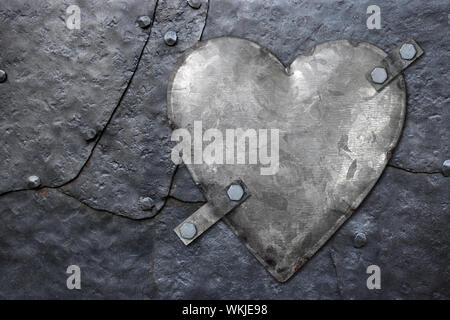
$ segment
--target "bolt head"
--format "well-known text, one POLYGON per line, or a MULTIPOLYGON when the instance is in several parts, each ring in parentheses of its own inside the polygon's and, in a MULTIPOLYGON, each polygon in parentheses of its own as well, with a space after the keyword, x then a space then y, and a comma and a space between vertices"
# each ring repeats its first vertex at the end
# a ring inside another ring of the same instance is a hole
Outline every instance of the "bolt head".
POLYGON ((355 234, 354 239, 354 246, 355 248, 359 248, 363 247, 367 243, 367 239, 365 233, 359 232, 355 234))
POLYGON ((184 239, 189 239, 187 240, 194 238, 197 232, 197 230, 194 224, 189 222, 184 222, 186 223, 183 223, 179 230, 181 235, 184 239))
POLYGON ((442 166, 442 174, 446 177, 450 177, 450 158, 449 160, 445 160, 442 166))
POLYGON ((27 177, 27 186, 30 188, 36 188, 40 186, 41 185, 41 181, 39 177, 35 175, 34 175, 27 177))
POLYGON ((416 55, 417 52, 414 45, 409 43, 406 43, 402 45, 400 49, 400 56, 403 58, 401 59, 409 60, 413 59, 416 55))
POLYGON ((374 83, 380 84, 384 83, 387 79, 388 76, 387 75, 386 69, 382 67, 375 67, 371 73, 371 78, 374 83))
POLYGON ((152 210, 154 206, 154 202, 152 198, 148 197, 140 197, 139 200, 139 206, 143 211, 147 211, 152 210))
POLYGON ((146 28, 150 26, 151 22, 151 18, 148 16, 140 16, 137 21, 140 28, 146 28))
POLYGON ((0 69, 0 83, 2 83, 6 81, 7 77, 7 75, 5 71, 0 69))
POLYGON ((233 201, 237 201, 241 200, 244 194, 244 191, 241 185, 237 184, 233 184, 228 188, 227 192, 229 199, 233 201))
POLYGON ((164 36, 164 40, 167 45, 170 46, 174 46, 176 44, 177 40, 177 35, 175 31, 168 31, 164 36))
POLYGON ((187 0, 188 3, 190 7, 192 7, 194 9, 198 9, 200 8, 202 4, 200 0, 187 0))

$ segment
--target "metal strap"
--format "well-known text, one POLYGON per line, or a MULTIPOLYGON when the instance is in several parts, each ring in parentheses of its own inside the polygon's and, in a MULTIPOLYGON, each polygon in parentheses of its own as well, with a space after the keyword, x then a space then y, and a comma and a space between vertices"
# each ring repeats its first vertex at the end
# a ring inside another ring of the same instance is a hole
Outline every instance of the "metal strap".
POLYGON ((174 231, 186 246, 192 242, 224 216, 243 203, 250 195, 246 186, 241 179, 232 183, 225 188, 218 194, 181 223, 174 229, 174 231), (238 192, 233 194, 236 189, 238 192))
POLYGON ((408 39, 397 47, 390 53, 373 69, 368 72, 366 76, 369 81, 377 91, 381 91, 385 87, 399 74, 422 55, 424 52, 417 42, 412 39, 408 39), (379 69, 375 71, 382 71, 383 68, 386 72, 387 78, 382 82, 374 80, 373 73, 378 67, 379 69))

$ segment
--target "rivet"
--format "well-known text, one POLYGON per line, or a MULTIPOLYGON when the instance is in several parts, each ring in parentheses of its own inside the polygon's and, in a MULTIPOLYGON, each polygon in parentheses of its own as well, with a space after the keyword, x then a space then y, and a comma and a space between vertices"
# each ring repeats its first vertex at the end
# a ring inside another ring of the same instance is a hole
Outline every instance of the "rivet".
POLYGON ((152 210, 153 206, 154 208, 154 203, 152 198, 148 197, 140 197, 139 200, 139 204, 140 208, 144 211, 147 211, 152 210))
POLYGON ((386 81, 388 76, 387 75, 386 69, 382 67, 375 67, 371 73, 371 77, 373 82, 378 84, 382 84, 383 83, 386 81))
POLYGON ((5 71, 0 69, 0 83, 2 83, 6 81, 7 77, 7 75, 5 71))
POLYGON ((27 177, 27 186, 30 188, 36 188, 40 186, 41 185, 41 181, 39 177, 35 175, 34 175, 27 177))
POLYGON ((230 200, 237 201, 241 200, 244 194, 244 191, 241 185, 237 184, 233 184, 228 188, 227 193, 230 200))
POLYGON ((442 174, 446 177, 450 177, 450 158, 449 160, 445 160, 442 166, 442 174))
POLYGON ((137 21, 140 28, 146 28, 150 26, 151 22, 151 18, 148 16, 140 16, 137 21))
POLYGON ((355 234, 354 239, 354 246, 355 248, 359 248, 363 247, 367 243, 367 239, 365 233, 359 232, 355 234))
POLYGON ((175 31, 168 31, 164 36, 164 40, 166 44, 170 46, 174 46, 176 44, 177 40, 177 35, 175 31))
POLYGON ((194 9, 198 9, 200 8, 202 4, 200 0, 187 0, 188 3, 190 7, 192 7, 194 9))
POLYGON ((183 238, 188 240, 194 238, 197 232, 197 230, 194 224, 189 222, 185 222, 180 228, 180 233, 183 238))
POLYGON ((86 141, 90 141, 94 140, 97 135, 97 131, 91 128, 89 128, 83 132, 84 138, 86 141))
POLYGON ((416 55, 417 52, 414 45, 409 43, 406 43, 402 45, 399 51, 400 51, 400 56, 403 58, 401 59, 409 60, 413 59, 416 55))

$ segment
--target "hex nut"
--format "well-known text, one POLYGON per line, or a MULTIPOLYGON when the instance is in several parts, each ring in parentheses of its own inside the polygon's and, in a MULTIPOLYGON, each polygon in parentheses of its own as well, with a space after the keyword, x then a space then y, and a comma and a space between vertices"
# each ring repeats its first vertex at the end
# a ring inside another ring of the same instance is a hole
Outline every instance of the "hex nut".
POLYGON ((154 202, 152 198, 148 197, 140 197, 139 200, 139 205, 140 207, 143 211, 147 211, 152 210, 154 206, 154 202))
POLYGON ((189 222, 186 222, 182 224, 179 230, 181 235, 184 239, 189 239, 187 240, 194 238, 197 232, 197 230, 194 224, 189 222))
POLYGON ((365 233, 359 232, 355 234, 353 242, 355 248, 360 248, 366 245, 367 241, 367 237, 366 237, 365 233))
POLYGON ((190 7, 194 9, 198 9, 200 8, 202 4, 200 0, 187 0, 188 3, 190 7))
POLYGON ((228 188, 227 192, 229 199, 233 201, 237 201, 241 200, 244 194, 244 191, 241 185, 237 184, 233 184, 228 188))
POLYGON ((6 81, 7 77, 7 75, 5 71, 0 69, 0 83, 2 83, 6 81))
POLYGON ((374 83, 380 84, 384 83, 387 79, 388 78, 387 73, 385 68, 381 67, 375 67, 371 73, 371 78, 374 83))
POLYGON ((406 43, 402 45, 399 51, 402 58, 402 59, 409 60, 413 59, 416 55, 417 52, 414 45, 410 43, 406 43))
POLYGON ((170 46, 174 46, 177 42, 177 35, 175 31, 168 31, 164 36, 164 40, 167 45, 170 46))
POLYGON ((146 28, 150 26, 151 22, 151 18, 148 16, 140 16, 137 21, 140 28, 146 28))
POLYGON ((442 166, 442 174, 446 177, 450 177, 450 158, 449 160, 445 160, 442 166))
POLYGON ((41 181, 39 177, 35 175, 34 175, 27 177, 27 186, 30 188, 34 188, 32 189, 39 187, 41 185, 41 181))

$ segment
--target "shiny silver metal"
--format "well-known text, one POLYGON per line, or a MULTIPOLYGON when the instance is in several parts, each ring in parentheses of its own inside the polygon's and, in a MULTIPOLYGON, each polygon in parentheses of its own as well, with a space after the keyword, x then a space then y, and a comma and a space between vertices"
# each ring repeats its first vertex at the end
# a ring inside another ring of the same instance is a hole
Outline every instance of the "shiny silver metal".
MULTIPOLYGON (((378 63, 377 63, 376 67, 383 68, 387 71, 387 79, 382 82, 378 82, 372 81, 372 84, 377 91, 381 91, 382 90, 405 69, 422 55, 423 51, 417 43, 413 39, 409 39, 398 46, 378 63), (410 46, 413 46, 412 50, 410 46), (411 54, 414 52, 414 55, 411 54)), ((372 80, 372 73, 367 72, 367 78, 372 80)))
POLYGON ((193 238, 196 235, 197 231, 196 226, 192 223, 188 222, 184 222, 179 229, 181 237, 184 239, 189 240, 193 238))
POLYGON ((227 193, 227 194, 230 200, 234 201, 238 201, 241 200, 244 194, 244 191, 240 184, 233 184, 228 188, 227 193))
POLYGON ((402 59, 409 60, 413 59, 415 56, 417 52, 413 44, 407 43, 406 43, 402 45, 399 51, 402 58, 402 59))
POLYGON ((377 67, 373 69, 371 73, 371 78, 374 83, 376 83, 381 84, 387 80, 388 76, 385 68, 381 67, 377 67))
POLYGON ((223 132, 233 128, 280 129, 280 170, 274 175, 260 175, 261 165, 205 164, 187 164, 188 169, 209 200, 223 190, 230 179, 242 178, 252 196, 224 218, 232 230, 277 280, 286 281, 310 259, 314 254, 353 213, 372 188, 382 173, 400 136, 405 114, 406 93, 403 77, 399 74, 379 93, 367 76, 387 55, 384 51, 368 43, 344 40, 332 41, 320 44, 295 59, 287 69, 271 52, 255 43, 244 39, 224 37, 201 42, 186 52, 171 75, 167 96, 169 118, 174 128, 187 128, 193 135, 193 122, 202 120, 203 129, 216 128, 223 132))
POLYGON ((250 194, 246 186, 242 180, 236 180, 226 187, 218 189, 214 196, 208 197, 208 202, 201 207, 176 227, 174 231, 186 246, 192 242, 224 216, 240 205, 249 198, 250 194), (234 186, 238 185, 241 189, 243 193, 239 200, 231 200, 228 195, 227 190, 234 185, 234 186), (190 237, 192 229, 192 224, 195 228, 195 234, 190 237))

